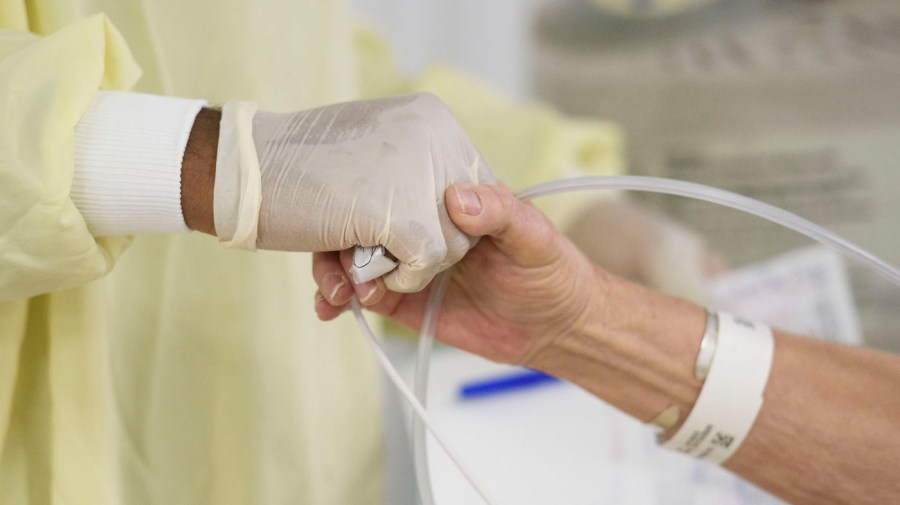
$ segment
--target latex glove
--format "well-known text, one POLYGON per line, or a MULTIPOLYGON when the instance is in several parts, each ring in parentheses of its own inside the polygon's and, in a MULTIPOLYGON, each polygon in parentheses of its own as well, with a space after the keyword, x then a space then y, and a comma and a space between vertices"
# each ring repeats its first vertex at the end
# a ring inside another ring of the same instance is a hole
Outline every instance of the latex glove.
POLYGON ((284 114, 259 111, 253 118, 253 140, 259 160, 262 200, 259 211, 257 247, 290 251, 338 251, 358 245, 382 245, 401 262, 398 268, 383 278, 389 290, 408 292, 422 289, 440 271, 460 260, 476 242, 451 222, 444 205, 444 190, 452 184, 464 182, 481 183, 495 180, 487 164, 443 102, 431 94, 415 94, 382 99, 337 104, 301 112, 284 114))

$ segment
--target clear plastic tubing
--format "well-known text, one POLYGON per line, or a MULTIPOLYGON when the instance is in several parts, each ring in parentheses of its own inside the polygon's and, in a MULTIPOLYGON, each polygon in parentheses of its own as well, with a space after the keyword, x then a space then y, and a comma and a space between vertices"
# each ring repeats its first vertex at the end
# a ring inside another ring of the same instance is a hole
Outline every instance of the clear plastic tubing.
POLYGON ((517 196, 526 201, 535 198, 578 191, 608 189, 631 190, 676 195, 717 204, 760 217, 795 231, 823 244, 835 251, 855 260, 875 271, 900 288, 900 271, 884 261, 825 228, 789 212, 765 203, 727 191, 689 182, 650 177, 632 176, 594 176, 560 180, 537 185, 520 192, 517 196))
MULTIPOLYGON (((884 261, 826 229, 794 214, 768 204, 730 192, 694 183, 660 178, 636 176, 591 176, 553 181, 528 188, 517 195, 524 201, 557 194, 591 190, 629 190, 674 195, 717 204, 757 216, 795 231, 825 245, 839 253, 855 260, 879 274, 900 288, 900 271, 884 261)), ((414 408, 418 416, 413 418, 413 451, 416 479, 422 505, 433 505, 427 454, 424 414, 419 414, 415 407, 423 407, 426 402, 430 356, 440 308, 449 275, 445 272, 436 278, 427 305, 420 338, 413 389, 418 400, 414 408)), ((461 466, 462 472, 490 505, 482 487, 471 478, 471 472, 461 466)), ((353 308, 357 315, 357 319, 364 332, 371 333, 359 311, 359 306, 355 304, 353 308)), ((462 466, 455 456, 449 454, 457 465, 462 466)), ((433 429, 429 421, 428 430, 433 429)))

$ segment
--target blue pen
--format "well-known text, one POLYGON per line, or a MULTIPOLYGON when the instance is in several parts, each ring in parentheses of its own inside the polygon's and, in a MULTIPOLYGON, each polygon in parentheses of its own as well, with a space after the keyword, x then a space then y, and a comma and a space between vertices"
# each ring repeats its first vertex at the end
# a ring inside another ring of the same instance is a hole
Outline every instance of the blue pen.
POLYGON ((469 381, 462 384, 459 391, 460 397, 465 400, 500 394, 527 389, 547 384, 561 382, 557 378, 539 371, 528 369, 523 370, 484 379, 469 381))

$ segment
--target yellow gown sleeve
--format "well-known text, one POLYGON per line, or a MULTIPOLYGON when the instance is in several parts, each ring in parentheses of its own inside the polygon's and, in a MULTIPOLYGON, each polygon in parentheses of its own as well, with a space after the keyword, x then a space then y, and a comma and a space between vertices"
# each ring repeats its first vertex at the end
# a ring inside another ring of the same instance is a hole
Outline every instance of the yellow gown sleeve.
POLYGON ((121 36, 103 15, 95 15, 43 38, 21 31, 0 29, 0 215, 0 301, 21 299, 78 285, 104 275, 127 244, 127 238, 96 240, 89 232, 81 216, 69 197, 73 173, 74 128, 98 89, 125 89, 134 84, 140 73, 121 36))
MULTIPOLYGON (((0 0, 0 30, 11 30, 26 31, 29 29, 28 18, 28 9, 24 0, 0 0)), ((0 48, 7 48, 5 42, 0 42, 0 48)), ((0 34, 0 37, 5 37, 5 34, 0 34)), ((0 58, 4 55, 0 53, 0 58)))

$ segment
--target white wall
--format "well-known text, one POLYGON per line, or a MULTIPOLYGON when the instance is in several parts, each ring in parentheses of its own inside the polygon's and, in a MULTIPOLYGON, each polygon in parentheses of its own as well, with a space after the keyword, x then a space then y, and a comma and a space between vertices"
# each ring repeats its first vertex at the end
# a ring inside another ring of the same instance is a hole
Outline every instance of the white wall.
POLYGON ((387 37, 396 53, 402 70, 412 75, 433 63, 443 62, 476 76, 498 89, 512 96, 522 98, 530 96, 530 23, 539 0, 350 0, 358 18, 377 28, 387 37))

